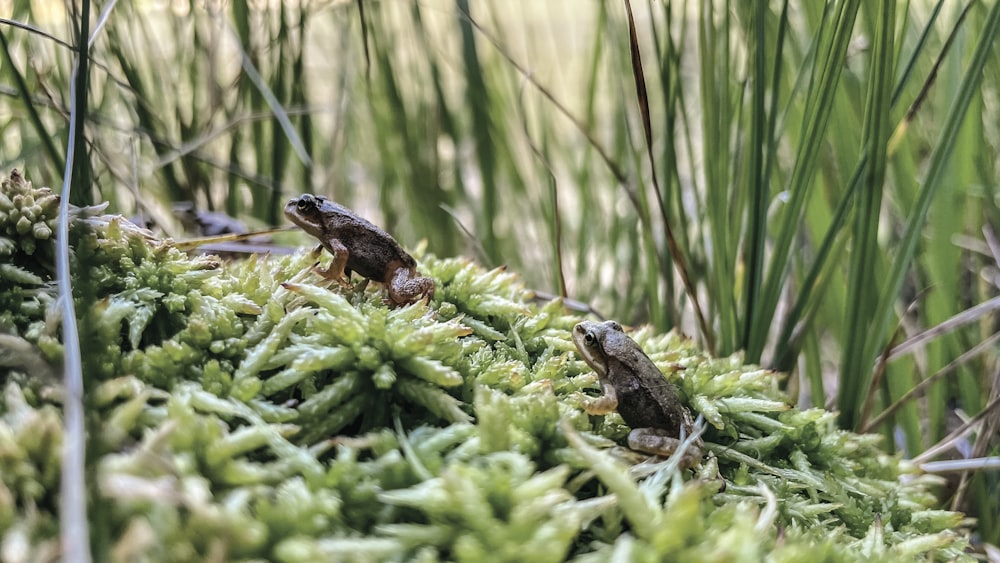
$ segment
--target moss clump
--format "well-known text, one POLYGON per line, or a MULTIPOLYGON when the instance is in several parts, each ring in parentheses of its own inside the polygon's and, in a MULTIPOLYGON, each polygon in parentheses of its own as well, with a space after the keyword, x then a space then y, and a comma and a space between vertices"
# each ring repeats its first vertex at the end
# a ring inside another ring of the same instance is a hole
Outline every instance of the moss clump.
MULTIPOLYGON (((584 393, 594 393, 596 378, 575 355, 569 332, 576 320, 555 301, 538 308, 513 273, 483 270, 467 260, 424 257, 420 268, 439 283, 434 302, 388 310, 375 290, 342 291, 309 272, 314 256, 255 258, 225 266, 209 258, 191 258, 118 218, 80 210, 72 223, 80 325, 87 326, 92 524, 107 541, 101 559, 182 561, 212 559, 324 560, 603 561, 615 556, 637 561, 762 559, 893 560, 911 558, 962 559, 966 538, 957 529, 963 515, 935 509, 931 477, 911 475, 908 465, 878 449, 878 438, 839 431, 828 411, 792 409, 782 402, 775 375, 732 358, 710 359, 681 336, 640 330, 633 335, 706 421, 707 458, 699 479, 691 479, 671 461, 644 460, 618 445, 627 431, 617 414, 591 418, 579 407, 584 393), (716 466, 729 483, 720 493, 716 466)), ((51 195, 12 173, 0 199, 0 246, 6 258, 0 278, 3 401, 0 406, 0 551, 6 559, 57 557, 57 497, 61 426, 59 381, 31 375, 60 360, 58 320, 46 313, 54 298, 51 267, 53 220, 51 195)))

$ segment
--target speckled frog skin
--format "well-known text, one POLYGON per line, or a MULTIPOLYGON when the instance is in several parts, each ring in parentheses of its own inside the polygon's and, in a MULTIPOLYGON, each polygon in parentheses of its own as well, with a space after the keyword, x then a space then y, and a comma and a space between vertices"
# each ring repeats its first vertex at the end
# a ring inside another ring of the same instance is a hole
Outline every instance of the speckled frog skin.
POLYGON ((356 272, 366 278, 383 284, 393 305, 405 305, 426 297, 431 299, 435 287, 433 279, 420 276, 416 269, 416 261, 386 232, 349 209, 322 196, 305 194, 287 202, 283 211, 291 221, 319 240, 320 244, 335 256, 331 265, 327 270, 318 270, 323 276, 348 286, 351 272, 356 272))
MULTIPOLYGON (((610 321, 599 323, 585 320, 574 327, 573 340, 581 356, 597 374, 604 394, 600 397, 586 400, 584 407, 589 414, 605 414, 616 410, 632 429, 628 437, 629 447, 636 450, 670 457, 678 448, 682 431, 686 436, 691 433, 693 424, 689 410, 681 403, 674 388, 636 342, 626 335, 618 322, 610 321)), ((686 452, 680 464, 686 468, 698 465, 703 455, 704 443, 699 439, 686 452)))

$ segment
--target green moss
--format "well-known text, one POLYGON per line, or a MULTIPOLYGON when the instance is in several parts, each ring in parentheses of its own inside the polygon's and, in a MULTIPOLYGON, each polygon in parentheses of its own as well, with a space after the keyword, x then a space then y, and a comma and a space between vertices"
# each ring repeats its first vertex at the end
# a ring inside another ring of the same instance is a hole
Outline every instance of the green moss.
MULTIPOLYGON (((112 558, 172 561, 259 558, 275 560, 419 560, 604 561, 615 555, 632 561, 689 560, 862 560, 964 557, 960 514, 936 510, 932 477, 911 475, 908 465, 880 450, 877 438, 840 431, 829 411, 792 409, 783 402, 775 374, 732 358, 708 358, 684 337, 641 329, 632 334, 707 422, 706 447, 712 453, 694 479, 670 461, 648 461, 620 445, 627 430, 617 414, 592 418, 581 409, 582 394, 596 391, 595 376, 575 354, 569 331, 577 320, 554 301, 539 307, 512 272, 485 270, 466 260, 423 257, 420 270, 438 282, 434 301, 389 310, 375 287, 345 291, 310 272, 315 256, 259 257, 231 264, 186 255, 119 219, 82 210, 74 218, 75 273, 99 299, 78 298, 78 314, 90 321, 89 404, 92 441, 92 500, 104 507, 98 527, 112 539, 112 558), (729 481, 721 493, 715 468, 729 481)), ((45 314, 54 299, 51 268, 53 220, 50 195, 12 174, 0 199, 0 246, 9 266, 0 271, 4 399, 0 407, 0 542, 44 559, 56 546, 61 389, 53 377, 27 377, 59 356, 58 320, 45 314)))

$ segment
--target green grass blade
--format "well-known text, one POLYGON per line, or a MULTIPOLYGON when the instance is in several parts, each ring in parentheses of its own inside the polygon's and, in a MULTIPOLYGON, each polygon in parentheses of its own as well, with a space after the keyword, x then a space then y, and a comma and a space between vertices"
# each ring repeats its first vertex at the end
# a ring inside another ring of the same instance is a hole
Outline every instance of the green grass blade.
POLYGON ((64 560, 70 563, 90 563, 91 551, 88 515, 86 450, 88 445, 85 412, 85 386, 81 346, 71 280, 69 238, 69 208, 75 188, 79 191, 81 181, 89 189, 89 167, 78 166, 76 155, 85 160, 84 146, 82 129, 87 113, 87 95, 88 81, 87 70, 90 0, 82 0, 76 34, 78 48, 71 85, 70 125, 57 231, 56 272, 62 321, 65 399, 64 410, 64 446, 62 450, 59 509, 61 542, 64 550, 64 560), (75 176, 75 171, 84 171, 82 179, 75 176))
MULTIPOLYGON (((765 113, 765 103, 768 63, 765 37, 765 22, 768 9, 764 2, 756 2, 751 10, 751 29, 752 71, 751 116, 747 186, 749 208, 746 232, 746 251, 747 255, 746 278, 744 285, 744 320, 740 337, 741 347, 746 348, 752 328, 751 324, 760 296, 764 264, 764 248, 767 231, 766 215, 770 194, 767 172, 773 159, 766 166, 764 160, 765 136, 769 138, 767 145, 773 148, 773 118, 778 89, 772 85, 772 95, 771 128, 765 113)), ((777 76, 780 72, 780 35, 772 72, 777 76)), ((781 34, 783 34, 786 20, 782 17, 781 34)))
MULTIPOLYGON (((310 83, 310 74, 306 71, 305 62, 305 52, 307 23, 310 13, 305 6, 300 6, 299 19, 295 27, 298 32, 296 44, 297 49, 292 56, 293 60, 291 67, 291 104, 295 107, 308 107, 308 99, 306 93, 310 83)), ((310 112, 303 112, 298 118, 300 136, 306 154, 314 154, 314 136, 312 116, 310 112)), ((305 190, 307 186, 313 186, 311 170, 306 167, 299 167, 300 175, 298 184, 305 190)), ((278 213, 283 202, 275 197, 275 203, 272 208, 274 213, 278 213)), ((275 217, 274 225, 279 219, 275 217)))
MULTIPOLYGON (((890 132, 890 115, 892 80, 894 69, 895 0, 883 0, 877 17, 872 60, 868 80, 869 86, 865 109, 865 137, 869 164, 854 216, 853 231, 853 243, 849 272, 847 305, 848 309, 842 340, 842 356, 840 378, 841 391, 840 398, 852 401, 858 397, 858 386, 863 384, 870 369, 864 351, 870 339, 867 333, 868 316, 877 301, 876 286, 876 271, 880 267, 877 235, 887 163, 887 148, 890 132)), ((845 404, 840 405, 843 414, 845 404)))
POLYGON ((706 346, 711 351, 715 351, 715 336, 704 315, 690 269, 677 241, 667 213, 656 170, 649 105, 637 34, 630 1, 625 0, 628 23, 630 46, 630 57, 638 104, 642 118, 643 131, 646 144, 646 149, 652 180, 657 197, 665 238, 671 257, 684 285, 693 309, 706 346))
MULTIPOLYGON (((287 112, 275 94, 258 71, 246 50, 240 46, 241 65, 247 77, 266 102, 296 155, 306 168, 311 168, 313 164, 310 156, 306 151, 305 146, 290 120, 287 112)), ((238 39, 236 32, 233 32, 234 39, 238 39)))
MULTIPOLYGON (((490 105, 492 93, 487 89, 475 41, 474 29, 469 18, 459 18, 462 43, 462 58, 466 83, 466 102, 471 112, 473 137, 483 185, 481 216, 478 222, 482 228, 479 233, 480 238, 487 253, 494 262, 502 262, 497 237, 493 227, 494 221, 498 214, 498 197, 496 153, 498 149, 493 142, 494 124, 487 109, 490 105)), ((470 10, 468 0, 457 0, 457 5, 460 12, 468 14, 470 10)))
POLYGON ((109 0, 102 8, 94 27, 88 39, 87 46, 88 49, 92 48, 94 43, 99 35, 101 31, 108 21, 114 8, 117 4, 117 0, 109 0))
MULTIPOLYGON (((931 202, 943 184, 944 174, 968 108, 983 79, 985 64, 993 49, 994 42, 1000 32, 1000 2, 991 7, 971 61, 965 72, 956 98, 951 106, 930 161, 928 173, 906 225, 906 230, 899 244, 887 278, 881 289, 878 305, 873 314, 872 328, 863 358, 870 362, 874 360, 876 351, 884 345, 888 329, 892 321, 894 311, 893 307, 907 271, 911 265, 931 202)), ((859 422, 860 409, 871 380, 871 370, 867 368, 850 389, 853 395, 843 391, 839 402, 841 409, 840 422, 846 427, 856 427, 859 422)))
POLYGON ((826 55, 817 69, 814 81, 809 89, 804 130, 789 184, 790 199, 785 209, 761 299, 761 305, 751 323, 752 329, 747 350, 747 360, 753 362, 759 361, 781 292, 787 277, 787 271, 792 253, 792 240, 801 228, 802 211, 812 187, 814 173, 818 163, 820 150, 834 104, 834 98, 843 68, 843 62, 850 40, 860 2, 856 0, 846 0, 838 6, 834 27, 820 52, 826 55))
MULTIPOLYGON (((799 336, 806 334, 801 326, 819 301, 812 296, 821 294, 833 278, 832 270, 838 268, 840 251, 846 244, 843 231, 854 205, 854 197, 860 190, 866 174, 870 149, 865 146, 839 203, 828 228, 797 294, 794 304, 785 318, 772 365, 778 371, 792 370, 802 342, 792 334, 795 330, 799 336), (844 241, 835 246, 838 238, 844 241)), ((916 64, 927 45, 926 39, 933 29, 938 10, 936 9, 926 24, 917 43, 893 92, 891 106, 895 107, 899 102, 916 64)), ((914 117, 917 108, 935 79, 936 71, 932 71, 906 116, 894 135, 894 139, 906 122, 914 117)), ((953 43, 954 31, 938 56, 934 69, 939 66, 953 43)), ((968 5, 954 26, 957 30, 968 10, 968 5)))
POLYGON ((916 55, 923 51, 932 35, 934 28, 934 24, 937 20, 944 5, 947 0, 938 0, 930 14, 927 23, 926 23, 916 44, 913 49, 913 54, 904 66, 898 83, 893 95, 893 102, 895 103, 902 93, 904 87, 907 83, 909 78, 915 70, 918 59, 916 55))
MULTIPOLYGON (((708 235, 711 240, 710 253, 711 273, 708 279, 709 292, 718 322, 720 350, 724 353, 732 349, 737 328, 733 273, 734 233, 739 234, 742 211, 739 202, 728 205, 713 205, 713 203, 733 201, 731 190, 735 157, 707 159, 705 166, 706 216, 708 220, 708 235)), ((716 14, 709 1, 702 5, 699 15, 698 49, 701 68, 701 107, 712 107, 713 111, 701 112, 703 134, 702 138, 704 154, 725 155, 731 151, 732 137, 732 123, 739 120, 732 112, 736 109, 731 100, 730 37, 733 32, 730 26, 729 10, 727 6, 720 7, 721 14, 716 14)))
POLYGON ((29 118, 53 165, 65 168, 65 161, 57 149, 52 136, 47 132, 44 124, 31 96, 27 83, 23 75, 14 63, 5 33, 0 29, 0 44, 3 50, 5 64, 11 69, 11 73, 15 81, 18 93, 25 105, 29 118))
MULTIPOLYGON (((820 246, 789 312, 783 320, 783 328, 777 340, 777 346, 772 366, 779 370, 790 370, 793 366, 801 344, 800 337, 806 333, 805 329, 819 302, 812 297, 823 293, 833 277, 831 270, 838 267, 839 248, 843 248, 843 244, 835 245, 836 238, 842 236, 842 230, 853 207, 853 196, 859 191, 867 170, 869 150, 866 145, 862 150, 861 157, 853 173, 847 189, 841 198, 820 246)), ((932 18, 926 25, 921 40, 911 54, 906 66, 907 70, 897 84, 892 97, 892 106, 896 105, 911 74, 908 70, 913 68, 921 53, 921 49, 927 42, 923 40, 934 26, 932 18)), ((933 82, 933 71, 925 89, 933 82)), ((942 57, 950 44, 950 39, 946 44, 942 57)), ((912 117, 913 109, 907 117, 912 117)))

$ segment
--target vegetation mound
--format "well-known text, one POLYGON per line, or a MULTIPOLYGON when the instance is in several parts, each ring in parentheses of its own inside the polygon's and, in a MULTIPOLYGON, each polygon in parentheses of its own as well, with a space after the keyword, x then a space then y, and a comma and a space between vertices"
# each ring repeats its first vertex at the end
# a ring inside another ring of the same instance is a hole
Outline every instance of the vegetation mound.
MULTIPOLYGON (((576 355, 569 331, 578 320, 557 301, 537 306, 516 275, 501 269, 486 271, 468 260, 422 257, 420 270, 438 283, 433 302, 390 309, 374 288, 344 291, 310 271, 316 255, 261 257, 225 264, 206 256, 191 257, 124 220, 91 208, 74 210, 71 226, 72 271, 86 382, 90 524, 98 560, 365 560, 558 561, 761 560, 839 560, 962 559, 967 538, 958 528, 963 515, 935 509, 934 480, 878 448, 879 437, 839 431, 830 411, 789 408, 778 388, 778 375, 733 358, 709 358, 682 336, 641 329, 631 333, 704 421, 708 456, 696 476, 680 470, 674 460, 648 459, 622 447, 627 430, 618 415, 588 416, 581 407, 583 396, 597 392, 596 377, 576 355)), ((0 385, 0 560, 46 560, 58 557, 58 498, 62 436, 61 343, 52 263, 58 197, 12 173, 0 192, 0 385)))

